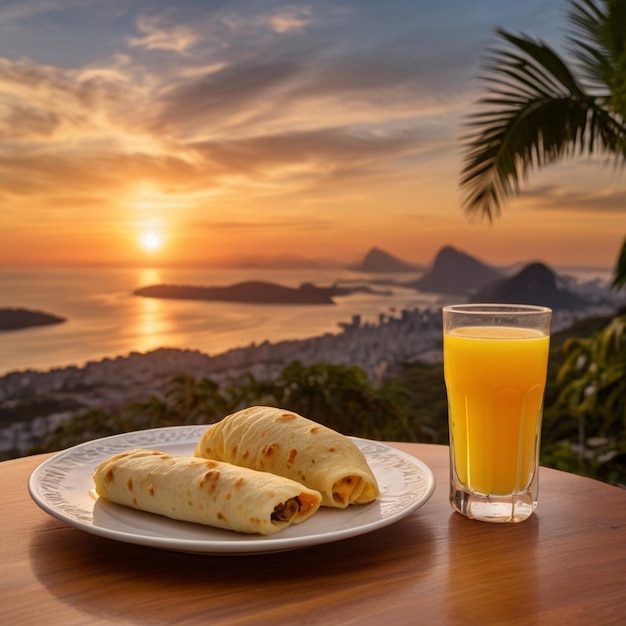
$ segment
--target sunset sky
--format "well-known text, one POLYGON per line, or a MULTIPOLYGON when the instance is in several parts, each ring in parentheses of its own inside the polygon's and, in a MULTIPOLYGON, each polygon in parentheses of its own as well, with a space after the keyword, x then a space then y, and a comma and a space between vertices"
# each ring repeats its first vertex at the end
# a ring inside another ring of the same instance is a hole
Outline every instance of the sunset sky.
POLYGON ((478 93, 480 61, 499 26, 541 38, 561 51, 565 42, 567 2, 560 0, 505 2, 501 0, 312 0, 305 2, 214 0, 0 0, 0 266, 85 264, 205 266, 287 258, 353 262, 374 246, 415 263, 428 263, 445 243, 496 264, 538 259, 558 265, 613 266, 626 231, 626 178, 601 161, 569 161, 531 176, 523 194, 505 207, 501 218, 492 224, 471 221, 462 213, 459 188, 461 125, 478 93))

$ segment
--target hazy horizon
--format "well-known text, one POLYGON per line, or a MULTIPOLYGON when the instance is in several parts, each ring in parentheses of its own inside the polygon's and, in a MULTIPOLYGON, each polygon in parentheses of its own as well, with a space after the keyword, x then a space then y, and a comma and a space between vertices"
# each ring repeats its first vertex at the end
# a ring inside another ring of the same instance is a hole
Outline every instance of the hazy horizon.
POLYGON ((539 262, 553 268, 568 269, 614 271, 615 263, 600 264, 578 263, 561 264, 555 263, 546 258, 519 258, 503 263, 498 263, 452 244, 443 244, 430 259, 418 260, 402 257, 389 250, 374 245, 349 261, 343 261, 337 258, 306 256, 285 253, 269 256, 252 255, 248 257, 227 258, 212 262, 202 263, 193 262, 168 264, 155 262, 148 264, 140 261, 132 262, 102 263, 49 264, 43 265, 39 263, 0 264, 0 271, 36 271, 40 269, 49 271, 60 270, 100 269, 159 270, 253 270, 295 270, 316 270, 324 271, 335 270, 342 271, 351 269, 362 263, 369 252, 376 249, 396 259, 414 267, 416 272, 421 272, 431 267, 439 253, 446 247, 451 247, 489 266, 504 269, 539 262))

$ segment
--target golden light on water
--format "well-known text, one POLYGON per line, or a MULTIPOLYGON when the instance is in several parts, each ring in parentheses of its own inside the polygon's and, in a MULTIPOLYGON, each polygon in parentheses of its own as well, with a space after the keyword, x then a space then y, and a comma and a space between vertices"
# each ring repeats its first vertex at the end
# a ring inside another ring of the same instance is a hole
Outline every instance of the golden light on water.
MULTIPOLYGON (((157 298, 136 297, 134 301, 135 309, 132 319, 133 332, 137 337, 137 351, 144 352, 157 349, 168 342, 166 338, 172 330, 170 321, 167 316, 165 307, 162 301, 157 298)), ((143 286, 153 285, 162 282, 161 273, 155 269, 144 269, 139 272, 137 284, 143 286)))

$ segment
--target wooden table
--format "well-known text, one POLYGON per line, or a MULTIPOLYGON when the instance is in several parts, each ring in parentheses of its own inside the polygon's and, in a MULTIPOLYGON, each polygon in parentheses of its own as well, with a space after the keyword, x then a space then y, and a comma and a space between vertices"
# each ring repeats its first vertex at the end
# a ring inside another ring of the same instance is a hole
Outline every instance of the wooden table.
POLYGON ((230 625, 283 624, 366 624, 392 626, 407 624, 626 624, 626 491, 596 481, 541 467, 540 506, 534 517, 517 525, 501 525, 472 521, 452 511, 448 503, 448 450, 445 446, 394 444, 422 459, 433 469, 438 488, 427 505, 395 524, 360 537, 296 551, 254 556, 213 556, 172 553, 97 537, 65 525, 39 509, 27 493, 27 479, 34 468, 50 455, 40 455, 0 463, 0 483, 2 487, 2 529, 0 549, 0 623, 4 625, 143 624, 226 624, 230 625))

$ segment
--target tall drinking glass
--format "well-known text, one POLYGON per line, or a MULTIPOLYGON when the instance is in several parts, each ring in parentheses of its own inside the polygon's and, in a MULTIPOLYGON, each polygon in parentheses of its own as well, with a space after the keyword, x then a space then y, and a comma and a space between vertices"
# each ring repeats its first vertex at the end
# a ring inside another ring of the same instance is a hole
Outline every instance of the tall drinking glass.
POLYGON ((517 522, 527 519, 538 506, 538 462, 544 393, 547 373, 551 312, 548 307, 500 304, 463 304, 443 307, 443 330, 444 374, 448 400, 450 443, 450 501, 453 509, 473 519, 494 522, 517 522))

